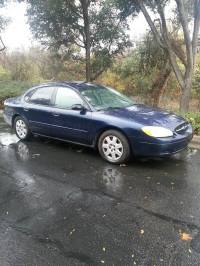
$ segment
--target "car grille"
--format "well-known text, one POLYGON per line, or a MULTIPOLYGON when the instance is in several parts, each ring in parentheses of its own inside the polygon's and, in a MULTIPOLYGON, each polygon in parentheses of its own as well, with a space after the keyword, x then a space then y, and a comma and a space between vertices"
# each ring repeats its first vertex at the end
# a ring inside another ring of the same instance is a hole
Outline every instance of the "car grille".
POLYGON ((189 124, 188 122, 185 122, 181 124, 177 127, 176 126, 175 132, 179 134, 183 134, 184 132, 188 130, 189 124))

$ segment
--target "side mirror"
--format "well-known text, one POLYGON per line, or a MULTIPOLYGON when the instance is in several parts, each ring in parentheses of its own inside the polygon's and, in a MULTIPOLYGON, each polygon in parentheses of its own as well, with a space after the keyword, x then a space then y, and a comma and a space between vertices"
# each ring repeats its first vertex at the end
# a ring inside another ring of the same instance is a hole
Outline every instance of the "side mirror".
POLYGON ((81 104, 74 104, 71 109, 73 110, 80 111, 86 111, 87 109, 81 104))

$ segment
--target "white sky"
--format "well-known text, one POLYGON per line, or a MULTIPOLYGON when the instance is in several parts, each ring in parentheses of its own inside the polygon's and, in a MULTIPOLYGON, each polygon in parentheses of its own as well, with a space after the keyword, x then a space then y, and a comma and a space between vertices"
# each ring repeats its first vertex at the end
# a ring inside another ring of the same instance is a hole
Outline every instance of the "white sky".
MULTIPOLYGON (((23 49, 27 49, 33 45, 37 45, 37 41, 34 40, 32 36, 31 32, 27 23, 27 17, 25 16, 26 12, 26 4, 24 3, 17 3, 13 0, 11 0, 7 7, 0 10, 0 14, 2 14, 8 17, 10 17, 11 21, 5 31, 1 33, 1 36, 4 42, 7 49, 10 50, 23 49)), ((135 20, 130 20, 130 35, 132 40, 140 38, 144 33, 148 27, 146 22, 142 14, 135 20)))
POLYGON ((33 44, 33 40, 29 27, 27 23, 27 17, 25 16, 26 10, 26 4, 24 3, 17 3, 13 1, 12 2, 8 4, 5 8, 2 9, 0 13, 7 17, 9 17, 11 21, 6 28, 5 32, 1 33, 1 36, 4 42, 7 49, 12 50, 19 49, 28 48, 33 44))

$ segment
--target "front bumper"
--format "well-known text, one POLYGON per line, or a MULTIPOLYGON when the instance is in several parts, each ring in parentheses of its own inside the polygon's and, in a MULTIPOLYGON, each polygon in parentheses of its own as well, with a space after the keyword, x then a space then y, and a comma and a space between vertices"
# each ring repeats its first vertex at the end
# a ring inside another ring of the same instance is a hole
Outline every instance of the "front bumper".
POLYGON ((162 157, 172 155, 177 153, 187 148, 187 147, 189 143, 192 139, 193 138, 193 134, 192 130, 183 135, 179 135, 169 138, 158 139, 154 140, 136 139, 132 138, 131 141, 132 148, 133 152, 136 156, 158 157, 162 157))
POLYGON ((8 112, 5 110, 4 109, 3 116, 4 120, 8 125, 12 127, 12 115, 8 112))

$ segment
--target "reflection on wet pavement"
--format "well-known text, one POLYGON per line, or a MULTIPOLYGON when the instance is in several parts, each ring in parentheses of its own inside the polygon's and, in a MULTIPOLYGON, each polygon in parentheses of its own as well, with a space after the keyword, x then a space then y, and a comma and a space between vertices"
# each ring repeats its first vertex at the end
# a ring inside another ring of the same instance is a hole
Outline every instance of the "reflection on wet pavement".
POLYGON ((199 265, 200 255, 200 152, 196 150, 190 150, 166 160, 139 160, 131 162, 126 166, 113 166, 103 161, 95 151, 54 141, 36 138, 29 142, 20 142, 0 119, 0 214, 1 218, 0 229, 0 256, 2 265, 136 265, 199 265), (192 237, 192 241, 182 241, 180 237, 181 232, 186 232, 192 237))
POLYGON ((16 135, 14 135, 10 133, 0 133, 0 146, 8 146, 15 143, 19 142, 19 140, 16 135))

